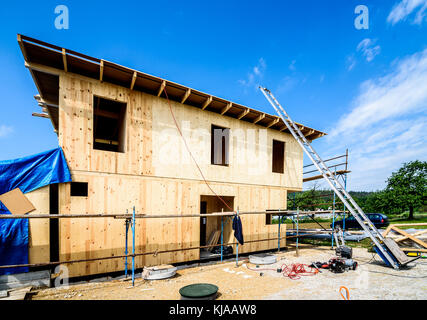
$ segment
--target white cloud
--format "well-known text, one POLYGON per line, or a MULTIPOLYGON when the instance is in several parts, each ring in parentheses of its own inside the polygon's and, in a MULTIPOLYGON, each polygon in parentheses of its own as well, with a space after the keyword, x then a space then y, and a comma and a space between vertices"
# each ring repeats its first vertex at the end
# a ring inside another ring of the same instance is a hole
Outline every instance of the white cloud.
POLYGON ((296 69, 295 65, 296 61, 297 60, 292 60, 291 65, 290 63, 289 68, 291 71, 295 71, 296 69))
POLYGON ((356 64, 356 60, 354 56, 355 55, 351 55, 347 57, 347 61, 346 62, 347 66, 347 70, 350 71, 354 68, 356 64))
POLYGON ((288 76, 286 76, 279 81, 277 88, 275 91, 278 94, 280 94, 291 91, 295 86, 299 84, 300 81, 296 78, 288 76))
POLYGON ((259 84, 259 82, 263 77, 267 66, 265 60, 261 57, 258 61, 257 65, 253 67, 251 72, 247 75, 246 79, 244 79, 238 80, 239 84, 245 87, 250 87, 254 86, 257 88, 259 84))
POLYGON ((325 140, 327 150, 332 155, 340 153, 348 147, 350 152, 350 180, 351 189, 358 189, 373 190, 385 187, 385 179, 405 162, 417 159, 425 160, 427 156, 427 129, 427 49, 395 62, 391 67, 389 73, 382 77, 368 80, 361 84, 358 96, 354 98, 351 110, 340 119, 325 140))
POLYGON ((391 23, 393 25, 403 20, 405 20, 414 12, 416 12, 415 16, 412 20, 412 23, 417 24, 421 24, 423 21, 426 15, 425 11, 427 10, 427 0, 402 0, 394 6, 387 18, 387 22, 391 23))
POLYGON ((6 137, 8 135, 13 132, 13 128, 11 126, 1 125, 0 126, 0 138, 6 137))
POLYGON ((375 45, 376 41, 377 40, 372 40, 368 38, 367 38, 363 40, 357 45, 357 51, 360 51, 365 57, 368 62, 372 61, 375 57, 377 55, 380 53, 381 49, 379 45, 375 45))

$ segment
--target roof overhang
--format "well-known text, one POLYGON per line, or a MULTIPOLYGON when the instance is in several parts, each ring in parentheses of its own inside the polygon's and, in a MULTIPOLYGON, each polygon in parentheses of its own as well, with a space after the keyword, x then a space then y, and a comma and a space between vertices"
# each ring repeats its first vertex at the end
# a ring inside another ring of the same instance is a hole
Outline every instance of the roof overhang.
MULTIPOLYGON (((165 97, 165 89, 170 100, 189 105, 203 110, 210 111, 275 130, 289 133, 285 123, 277 116, 271 115, 185 86, 101 59, 95 58, 32 38, 18 34, 18 41, 28 69, 29 69, 40 95, 37 99, 45 112, 44 117, 50 117, 56 131, 58 127, 58 94, 59 90, 58 75, 54 70, 59 70, 77 74, 102 81, 161 97, 165 97)), ((302 132, 308 140, 314 140, 327 134, 300 124, 297 124, 302 132)))

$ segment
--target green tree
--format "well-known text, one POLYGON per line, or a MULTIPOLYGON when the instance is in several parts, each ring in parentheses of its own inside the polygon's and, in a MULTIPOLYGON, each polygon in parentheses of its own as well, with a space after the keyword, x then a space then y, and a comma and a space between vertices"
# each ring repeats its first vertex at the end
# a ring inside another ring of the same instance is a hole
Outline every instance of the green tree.
POLYGON ((417 160, 405 164, 397 171, 392 173, 391 177, 388 178, 387 185, 385 192, 390 201, 391 197, 394 206, 403 210, 409 210, 409 219, 414 219, 414 210, 421 207, 425 204, 427 185, 427 162, 417 160))

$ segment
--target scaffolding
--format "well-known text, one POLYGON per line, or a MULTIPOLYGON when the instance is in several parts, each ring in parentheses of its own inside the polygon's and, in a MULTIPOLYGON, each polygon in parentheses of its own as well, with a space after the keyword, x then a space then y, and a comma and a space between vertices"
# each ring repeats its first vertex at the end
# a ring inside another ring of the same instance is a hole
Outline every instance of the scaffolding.
MULTIPOLYGON (((344 232, 345 228, 346 211, 346 206, 340 200, 336 198, 336 193, 331 190, 331 193, 323 194, 312 197, 315 198, 324 198, 331 199, 332 202, 316 203, 299 206, 301 208, 307 207, 314 210, 316 206, 326 206, 324 205, 332 206, 332 231, 335 227, 335 222, 337 218, 342 218, 343 224, 342 229, 344 232), (338 204, 344 205, 342 211, 336 209, 338 204)), ((348 170, 348 150, 347 148, 345 154, 337 156, 324 160, 325 163, 329 162, 328 167, 337 178, 342 180, 342 183, 346 191, 347 188, 347 176, 351 171, 348 170)), ((316 169, 312 171, 310 167, 314 166, 314 164, 303 165, 303 170, 309 168, 308 171, 303 171, 303 182, 309 182, 323 179, 323 175, 309 175, 319 171, 316 169)), ((293 194, 293 199, 287 199, 293 201, 292 209, 295 209, 295 191, 293 194)), ((312 220, 324 229, 326 229, 318 223, 312 215, 308 215, 312 220)), ((334 238, 331 234, 331 246, 334 247, 334 238)), ((304 211, 300 212, 304 214, 304 211)))
MULTIPOLYGON (((278 225, 278 237, 245 241, 245 243, 249 243, 278 240, 278 251, 280 251, 280 240, 296 238, 296 250, 298 254, 298 238, 305 236, 298 233, 295 235, 281 237, 280 232, 281 220, 285 217, 290 217, 298 227, 300 213, 299 209, 295 210, 289 210, 281 209, 264 211, 242 212, 238 210, 235 212, 216 212, 208 214, 158 214, 154 215, 148 214, 136 214, 135 207, 132 207, 132 214, 128 214, 128 210, 125 214, 56 214, 12 215, 0 215, 0 219, 58 219, 81 218, 102 218, 125 219, 125 250, 124 255, 118 255, 94 258, 81 259, 30 264, 2 265, 0 269, 24 267, 35 267, 54 266, 64 264, 69 264, 83 262, 88 262, 113 259, 125 259, 125 276, 127 279, 128 273, 128 258, 132 257, 132 267, 131 271, 132 277, 132 285, 134 285, 135 279, 135 256, 154 255, 173 252, 200 249, 214 247, 221 247, 221 251, 220 262, 224 260, 223 250, 224 246, 231 245, 236 245, 236 266, 238 266, 239 256, 238 248, 239 242, 224 243, 224 218, 230 218, 237 216, 258 214, 276 214, 280 217, 278 225), (136 233, 135 226, 136 219, 151 219, 174 218, 193 218, 196 217, 221 217, 221 243, 184 248, 165 250, 158 250, 146 252, 135 252, 135 243, 136 233), (132 236, 132 253, 128 253, 128 236, 129 228, 131 228, 132 236)), ((318 211, 308 211, 303 214, 314 214, 319 213, 318 211)), ((324 213, 330 213, 333 211, 324 211, 324 213)))

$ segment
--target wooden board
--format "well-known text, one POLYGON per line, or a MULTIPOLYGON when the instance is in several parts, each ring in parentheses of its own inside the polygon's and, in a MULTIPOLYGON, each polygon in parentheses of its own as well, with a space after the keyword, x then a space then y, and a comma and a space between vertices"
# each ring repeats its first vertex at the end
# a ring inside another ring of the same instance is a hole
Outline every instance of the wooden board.
POLYGON ((0 300, 25 300, 26 295, 31 291, 32 287, 30 286, 25 288, 14 289, 7 291, 8 295, 5 297, 0 298, 0 300))
POLYGON ((404 253, 393 239, 387 238, 383 240, 385 244, 390 251, 400 264, 404 265, 405 264, 412 259, 409 258, 409 257, 404 254, 404 253))
POLYGON ((0 200, 7 208, 12 214, 19 215, 23 215, 35 210, 36 209, 34 206, 22 192, 18 187, 14 189, 1 195, 0 196, 0 200))

